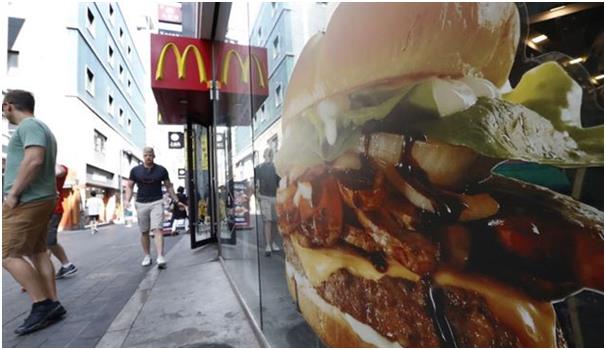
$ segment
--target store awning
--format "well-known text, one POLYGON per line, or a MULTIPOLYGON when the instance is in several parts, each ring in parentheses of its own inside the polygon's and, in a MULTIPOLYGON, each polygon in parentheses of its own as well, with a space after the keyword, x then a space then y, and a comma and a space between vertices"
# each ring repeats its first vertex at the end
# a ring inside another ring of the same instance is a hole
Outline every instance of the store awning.
POLYGON ((225 120, 215 120, 216 123, 234 125, 249 125, 250 121, 249 115, 257 110, 268 96, 267 53, 265 48, 261 48, 207 40, 153 34, 151 40, 151 69, 152 88, 159 110, 158 124, 185 124, 189 115, 198 124, 213 125, 212 100, 219 94, 218 102, 226 108, 220 108, 224 113, 217 115, 225 120))

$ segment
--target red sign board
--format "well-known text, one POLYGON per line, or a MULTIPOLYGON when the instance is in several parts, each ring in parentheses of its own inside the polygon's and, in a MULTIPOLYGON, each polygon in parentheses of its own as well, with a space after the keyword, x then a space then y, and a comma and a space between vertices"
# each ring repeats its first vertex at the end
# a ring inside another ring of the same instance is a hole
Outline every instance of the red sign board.
POLYGON ((210 87, 212 70, 211 67, 211 46, 209 41, 189 38, 159 35, 152 35, 151 52, 151 66, 152 88, 204 91, 208 91, 210 87))
POLYGON ((151 38, 151 84, 160 112, 159 124, 184 124, 187 117, 191 116, 200 123, 207 125, 212 122, 211 101, 211 90, 214 85, 217 91, 227 98, 221 98, 220 103, 226 103, 233 98, 237 99, 253 97, 250 104, 232 104, 236 105, 249 106, 249 110, 229 110, 233 119, 232 123, 248 123, 247 118, 241 117, 253 112, 263 103, 268 93, 267 52, 265 48, 253 47, 199 39, 153 34, 151 38))
POLYGON ((211 53, 214 48, 215 57, 216 87, 221 93, 249 94, 261 96, 268 96, 267 53, 265 48, 245 46, 199 39, 158 35, 152 35, 151 51, 152 81, 152 88, 204 91, 208 91, 212 85, 212 66, 211 53))
POLYGON ((264 96, 268 95, 268 76, 266 67, 267 57, 267 52, 266 48, 237 45, 228 43, 216 42, 215 47, 217 61, 216 71, 218 84, 217 87, 221 92, 234 93, 244 93, 264 96))

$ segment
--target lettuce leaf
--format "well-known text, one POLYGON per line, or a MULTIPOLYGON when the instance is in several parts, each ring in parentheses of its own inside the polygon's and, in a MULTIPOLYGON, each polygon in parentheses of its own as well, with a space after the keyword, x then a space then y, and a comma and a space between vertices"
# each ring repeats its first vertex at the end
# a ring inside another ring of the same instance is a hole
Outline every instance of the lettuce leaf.
POLYGON ((572 79, 558 63, 554 62, 546 62, 528 71, 524 74, 516 87, 510 92, 503 95, 503 99, 516 104, 520 104, 536 112, 551 121, 554 127, 558 130, 563 131, 571 127, 577 128, 581 127, 580 111, 582 99, 582 89, 577 82, 572 79))
POLYGON ((502 159, 514 159, 566 168, 571 167, 603 166, 603 125, 590 128, 582 128, 580 120, 580 106, 582 99, 582 89, 556 62, 547 62, 525 73, 517 87, 499 99, 479 98, 477 103, 466 110, 442 117, 435 113, 425 113, 416 117, 414 109, 410 108, 413 88, 419 84, 368 90, 350 96, 352 108, 337 116, 337 139, 333 147, 327 144, 323 122, 313 107, 302 113, 296 128, 291 127, 276 160, 278 168, 287 169, 295 165, 305 167, 332 161, 347 150, 356 147, 359 140, 361 126, 372 120, 382 120, 397 108, 397 113, 407 113, 402 118, 398 117, 398 123, 405 123, 404 129, 423 133, 442 142, 466 146, 485 156, 502 159))
POLYGON ((442 118, 418 123, 414 128, 430 137, 451 144, 466 146, 485 156, 502 159, 514 159, 563 167, 603 166, 603 139, 603 134, 596 128, 586 129, 574 128, 575 132, 560 131, 555 128, 550 120, 523 106, 496 99, 480 98, 476 104, 468 109, 442 118))

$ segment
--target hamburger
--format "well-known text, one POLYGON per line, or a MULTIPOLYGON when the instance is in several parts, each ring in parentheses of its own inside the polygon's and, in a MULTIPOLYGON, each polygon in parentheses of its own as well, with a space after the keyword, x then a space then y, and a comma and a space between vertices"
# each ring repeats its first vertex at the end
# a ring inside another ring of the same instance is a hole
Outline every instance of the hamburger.
POLYGON ((603 292, 603 212, 537 185, 495 175, 490 171, 502 161, 517 160, 568 168, 603 166, 603 127, 582 128, 580 122, 581 89, 557 63, 545 63, 527 72, 514 89, 506 87, 519 40, 520 22, 516 6, 508 3, 396 3, 382 4, 348 3, 337 6, 325 33, 313 36, 304 47, 294 69, 286 95, 282 123, 284 139, 274 161, 281 180, 277 196, 278 227, 284 238, 286 273, 289 292, 306 320, 326 345, 333 347, 436 347, 440 346, 487 347, 557 347, 566 345, 552 304, 582 289, 603 292))

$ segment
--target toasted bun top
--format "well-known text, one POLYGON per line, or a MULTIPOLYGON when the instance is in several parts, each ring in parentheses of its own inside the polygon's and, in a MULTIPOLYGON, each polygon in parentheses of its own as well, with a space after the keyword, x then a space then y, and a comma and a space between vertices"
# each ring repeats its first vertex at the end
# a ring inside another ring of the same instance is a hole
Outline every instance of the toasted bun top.
POLYGON ((343 3, 338 6, 329 23, 325 34, 317 34, 309 40, 302 52, 294 69, 286 96, 283 118, 283 129, 303 110, 328 97, 390 80, 418 80, 430 76, 456 77, 471 75, 482 77, 491 81, 497 86, 502 86, 506 81, 513 63, 519 36, 519 16, 514 3, 343 3))

